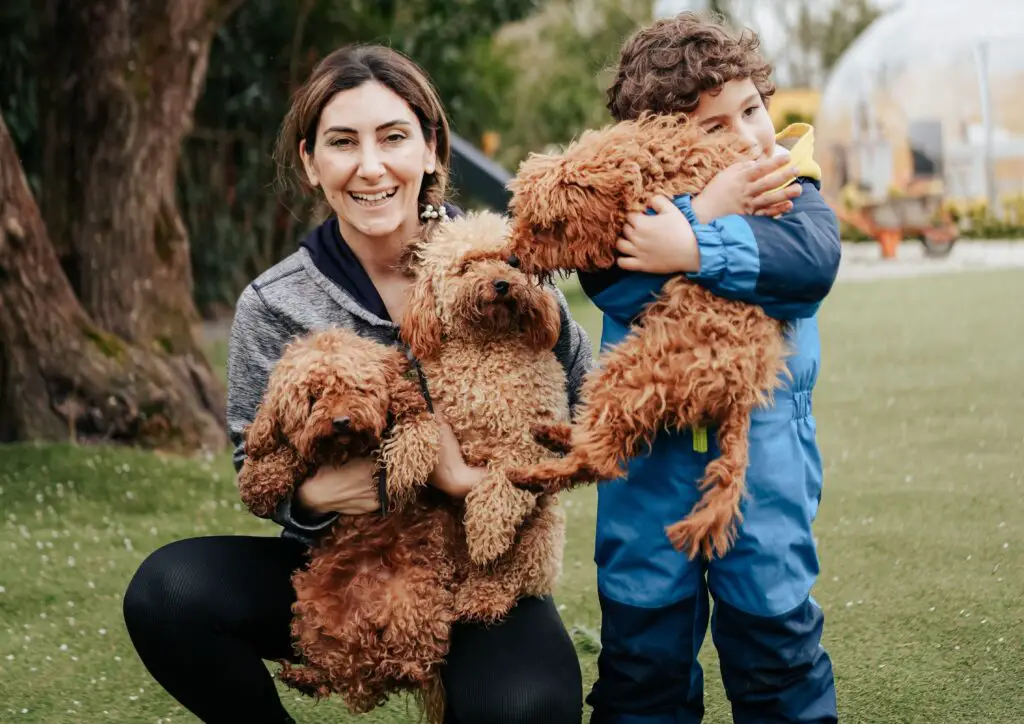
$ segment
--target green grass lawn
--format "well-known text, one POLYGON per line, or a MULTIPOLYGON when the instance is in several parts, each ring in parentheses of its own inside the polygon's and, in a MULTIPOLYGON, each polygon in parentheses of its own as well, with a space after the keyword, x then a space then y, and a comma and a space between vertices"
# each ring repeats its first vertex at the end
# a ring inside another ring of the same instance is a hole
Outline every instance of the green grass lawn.
MULTIPOLYGON (((927 724, 1024 721, 1024 385, 1024 307, 1019 299, 1024 273, 1003 272, 838 286, 821 313, 824 365, 815 405, 826 466, 825 490, 817 528, 823 572, 814 594, 826 611, 826 644, 834 659, 843 722, 927 724)), ((0 722, 195 722, 159 688, 135 657, 120 617, 121 594, 139 561, 157 546, 182 537, 215 533, 277 534, 275 528, 246 514, 236 501, 228 456, 190 461, 134 451, 27 445, 0 447, 0 722)), ((581 652, 587 688, 593 680, 599 617, 592 560, 595 491, 588 488, 567 497, 570 533, 558 601, 581 652)), ((288 691, 286 699, 299 722, 348 722, 339 703, 312 705, 288 691)), ((711 645, 701 654, 708 672, 708 722, 730 721, 711 645)), ((415 720, 402 701, 359 721, 400 722, 415 720)), ((579 317, 597 341, 600 320, 585 301, 575 301, 579 317)))

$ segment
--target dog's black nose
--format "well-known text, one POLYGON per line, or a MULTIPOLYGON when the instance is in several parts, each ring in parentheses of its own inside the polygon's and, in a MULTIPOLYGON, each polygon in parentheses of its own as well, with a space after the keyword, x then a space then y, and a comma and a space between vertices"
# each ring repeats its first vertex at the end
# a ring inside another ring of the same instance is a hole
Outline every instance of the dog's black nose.
POLYGON ((514 268, 520 268, 520 261, 518 257, 513 254, 508 257, 507 261, 508 265, 514 268))
POLYGON ((494 281, 494 287, 498 295, 504 295, 508 293, 510 285, 508 281, 502 280, 494 281))
POLYGON ((338 417, 333 419, 333 429, 335 433, 344 433, 348 431, 350 426, 350 418, 346 416, 342 417, 338 417))

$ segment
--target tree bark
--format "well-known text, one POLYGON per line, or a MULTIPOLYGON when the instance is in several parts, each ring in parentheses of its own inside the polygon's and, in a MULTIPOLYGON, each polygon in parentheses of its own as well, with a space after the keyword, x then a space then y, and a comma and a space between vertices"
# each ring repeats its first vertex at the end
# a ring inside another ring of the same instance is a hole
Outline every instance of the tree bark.
POLYGON ((79 303, 62 269, 26 180, 12 140, 0 114, 0 441, 89 439, 133 443, 175 450, 203 448, 220 449, 226 444, 222 404, 207 393, 217 385, 211 381, 208 366, 183 357, 174 357, 148 346, 134 345, 98 327, 79 303))
POLYGON ((209 49, 215 31, 241 0, 48 0, 43 35, 52 43, 46 53, 43 126, 46 143, 42 175, 43 207, 47 226, 68 276, 83 306, 99 327, 138 345, 156 345, 169 352, 202 359, 193 329, 199 318, 193 301, 188 237, 175 199, 175 176, 182 142, 191 127, 194 107, 205 78, 209 49))

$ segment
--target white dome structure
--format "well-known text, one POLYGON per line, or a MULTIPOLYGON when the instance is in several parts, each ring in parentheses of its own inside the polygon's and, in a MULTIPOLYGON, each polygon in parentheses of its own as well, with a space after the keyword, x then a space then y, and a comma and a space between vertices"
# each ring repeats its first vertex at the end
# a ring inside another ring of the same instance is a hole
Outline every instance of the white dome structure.
POLYGON ((817 131, 816 152, 823 167, 825 191, 831 195, 855 185, 866 199, 881 199, 927 183, 940 186, 947 199, 996 200, 1024 193, 1024 0, 910 0, 874 22, 851 46, 837 64, 824 89, 815 123, 817 131))

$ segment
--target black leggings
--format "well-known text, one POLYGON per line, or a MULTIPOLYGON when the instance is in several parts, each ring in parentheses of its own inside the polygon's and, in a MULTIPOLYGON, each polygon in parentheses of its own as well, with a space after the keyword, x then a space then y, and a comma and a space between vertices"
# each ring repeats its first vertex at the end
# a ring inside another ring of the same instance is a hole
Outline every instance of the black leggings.
MULTIPOLYGON (((210 724, 244 721, 251 724, 291 722, 263 660, 293 658, 289 627, 294 593, 290 581, 291 573, 305 563, 305 545, 285 538, 222 536, 182 540, 158 549, 143 562, 124 594, 124 615, 130 637, 142 661, 159 684, 201 720, 210 724)), ((442 676, 447 694, 447 723, 459 724, 579 724, 582 716, 582 684, 578 657, 551 599, 528 598, 521 601, 501 624, 489 627, 462 624, 453 627, 451 648, 442 676)))

